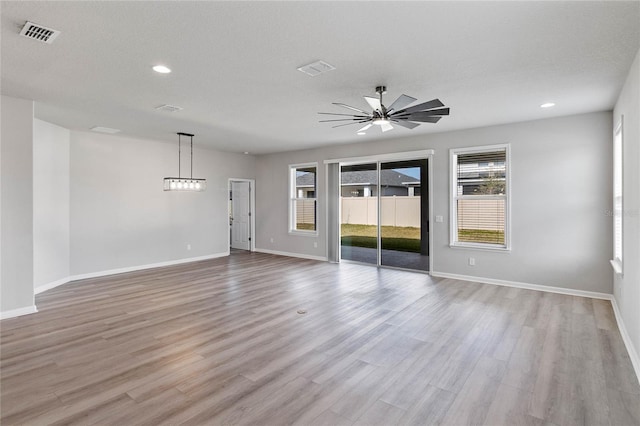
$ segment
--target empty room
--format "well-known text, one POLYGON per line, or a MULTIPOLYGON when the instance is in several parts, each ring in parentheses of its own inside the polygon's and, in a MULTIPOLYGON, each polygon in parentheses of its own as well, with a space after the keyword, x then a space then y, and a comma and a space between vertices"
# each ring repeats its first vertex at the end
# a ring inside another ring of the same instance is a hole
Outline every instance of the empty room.
POLYGON ((0 238, 0 424, 5 425, 613 425, 640 424, 640 1, 1 1, 0 238))

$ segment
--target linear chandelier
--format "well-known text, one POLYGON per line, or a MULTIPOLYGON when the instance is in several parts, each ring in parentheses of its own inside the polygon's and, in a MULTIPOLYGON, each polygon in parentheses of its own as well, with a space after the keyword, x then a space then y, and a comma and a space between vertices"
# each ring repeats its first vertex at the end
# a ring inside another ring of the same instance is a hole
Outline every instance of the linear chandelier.
POLYGON ((164 191, 200 192, 206 190, 206 179, 197 178, 193 178, 193 134, 178 132, 177 134, 179 139, 178 150, 178 177, 164 177, 164 191), (190 137, 190 178, 183 178, 181 175, 181 136, 190 137))

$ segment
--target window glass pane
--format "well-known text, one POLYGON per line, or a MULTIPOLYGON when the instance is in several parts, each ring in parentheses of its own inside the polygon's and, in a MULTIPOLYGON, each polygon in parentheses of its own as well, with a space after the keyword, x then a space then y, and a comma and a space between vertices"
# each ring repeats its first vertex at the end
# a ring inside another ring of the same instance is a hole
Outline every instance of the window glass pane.
POLYGON ((316 184, 316 167, 306 167, 304 168, 296 168, 296 186, 297 194, 293 197, 300 198, 315 198, 316 184))
POLYGON ((292 167, 291 179, 296 181, 292 184, 290 229, 302 231, 316 231, 316 196, 317 166, 304 166, 302 167, 292 167))
POLYGON ((622 231, 623 203, 622 182, 623 178, 622 173, 622 130, 621 125, 617 129, 614 136, 614 167, 613 210, 614 232, 614 259, 622 263, 622 231))
POLYGON ((501 195, 506 194, 506 150, 491 152, 457 154, 457 175, 458 195, 501 195))

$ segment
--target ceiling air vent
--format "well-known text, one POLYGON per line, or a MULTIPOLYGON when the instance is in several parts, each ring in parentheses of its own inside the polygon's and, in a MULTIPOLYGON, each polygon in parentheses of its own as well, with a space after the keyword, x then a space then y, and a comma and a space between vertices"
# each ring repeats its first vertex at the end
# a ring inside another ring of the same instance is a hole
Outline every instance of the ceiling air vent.
POLYGON ((318 61, 298 68, 296 69, 304 73, 313 77, 318 75, 335 69, 335 67, 323 61, 318 61))
POLYGON ((181 107, 165 104, 155 108, 156 110, 168 112, 175 112, 183 110, 183 108, 181 107))
POLYGON ((23 36, 31 39, 49 44, 51 44, 60 33, 60 31, 55 30, 30 22, 26 22, 26 23, 19 34, 23 36))

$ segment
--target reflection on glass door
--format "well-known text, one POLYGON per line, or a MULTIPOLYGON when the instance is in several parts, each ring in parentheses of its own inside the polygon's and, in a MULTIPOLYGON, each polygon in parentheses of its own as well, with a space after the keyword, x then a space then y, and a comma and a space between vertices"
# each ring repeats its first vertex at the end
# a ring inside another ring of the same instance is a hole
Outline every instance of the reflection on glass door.
POLYGON ((341 259, 356 261, 378 265, 378 176, 377 163, 341 166, 341 186, 340 190, 341 214, 340 227, 341 259))
POLYGON ((427 160, 416 160, 380 163, 380 192, 379 196, 381 240, 380 265, 409 269, 428 271, 429 267, 428 238, 429 226, 428 228, 427 160))

